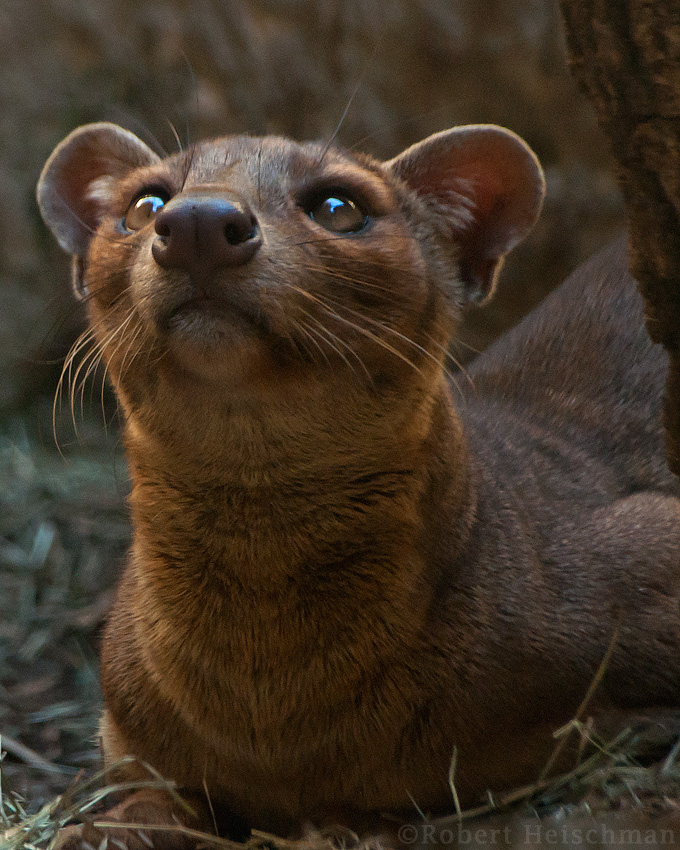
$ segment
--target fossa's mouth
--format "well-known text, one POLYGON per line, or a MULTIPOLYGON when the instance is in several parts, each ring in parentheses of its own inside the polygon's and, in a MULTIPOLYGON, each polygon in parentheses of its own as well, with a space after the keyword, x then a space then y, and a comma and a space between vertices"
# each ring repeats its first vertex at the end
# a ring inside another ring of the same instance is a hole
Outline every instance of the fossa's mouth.
POLYGON ((225 344, 234 340, 236 331, 240 338, 245 331, 265 339, 270 335, 269 323, 263 313, 249 306, 237 303, 232 299, 208 295, 195 295, 173 306, 161 315, 158 322, 158 328, 164 334, 198 345, 204 344, 210 347, 220 343, 225 344))

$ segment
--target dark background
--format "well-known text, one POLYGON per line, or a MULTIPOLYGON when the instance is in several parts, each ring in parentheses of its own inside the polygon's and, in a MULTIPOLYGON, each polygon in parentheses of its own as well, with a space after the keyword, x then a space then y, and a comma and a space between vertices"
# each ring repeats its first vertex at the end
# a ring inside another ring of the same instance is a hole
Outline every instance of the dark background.
POLYGON ((117 0, 2 0, 0 7, 0 313, 0 412, 24 408, 39 393, 53 392, 55 373, 41 362, 61 355, 82 321, 69 293, 67 262, 38 218, 33 190, 42 165, 56 143, 78 124, 105 119, 122 123, 156 146, 175 148, 171 122, 184 141, 225 133, 280 133, 299 139, 326 137, 333 131, 352 91, 360 84, 338 140, 385 158, 432 132, 462 123, 501 123, 522 135, 536 151, 546 170, 549 191, 543 217, 530 241, 508 264, 494 307, 471 313, 461 337, 477 349, 526 311, 620 225, 621 207, 605 145, 589 107, 567 72, 557 3, 552 0, 213 0, 145 2, 117 0))

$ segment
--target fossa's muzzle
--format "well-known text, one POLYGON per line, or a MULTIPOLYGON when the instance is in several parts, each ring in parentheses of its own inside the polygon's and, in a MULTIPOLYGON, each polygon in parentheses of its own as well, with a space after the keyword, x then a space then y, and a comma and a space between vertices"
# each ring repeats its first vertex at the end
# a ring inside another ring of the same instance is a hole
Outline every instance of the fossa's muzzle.
POLYGON ((181 193, 159 211, 155 221, 156 237, 152 245, 152 253, 157 264, 166 269, 180 269, 194 275, 213 271, 220 268, 243 265, 252 259, 262 244, 262 236, 257 219, 245 201, 222 193, 202 192, 181 193))

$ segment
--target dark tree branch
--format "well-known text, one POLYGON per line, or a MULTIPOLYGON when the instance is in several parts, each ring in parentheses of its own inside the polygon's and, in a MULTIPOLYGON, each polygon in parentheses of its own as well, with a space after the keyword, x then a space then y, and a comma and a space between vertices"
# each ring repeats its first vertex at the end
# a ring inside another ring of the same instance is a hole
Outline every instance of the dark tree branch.
POLYGON ((645 300, 648 332, 653 340, 663 344, 668 352, 670 364, 664 410, 669 466, 680 475, 680 3, 676 0, 561 0, 572 71, 595 107, 598 119, 610 142, 618 167, 618 177, 625 201, 629 227, 629 250, 631 269, 645 300))

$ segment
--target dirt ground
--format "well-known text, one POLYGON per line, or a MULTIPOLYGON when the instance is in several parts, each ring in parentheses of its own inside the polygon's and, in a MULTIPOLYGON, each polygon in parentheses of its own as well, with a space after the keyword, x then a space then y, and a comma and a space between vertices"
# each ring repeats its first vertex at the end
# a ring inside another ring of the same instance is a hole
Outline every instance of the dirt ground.
POLYGON ((111 602, 112 586, 130 538, 124 500, 128 489, 127 472, 115 431, 108 439, 102 423, 80 421, 80 443, 63 415, 59 430, 63 456, 57 451, 51 432, 49 402, 45 401, 34 409, 34 419, 26 416, 9 419, 0 429, 0 625, 0 729, 5 757, 2 767, 3 791, 16 791, 27 800, 29 810, 36 810, 56 793, 64 790, 81 769, 89 770, 97 764, 96 731, 101 698, 98 681, 98 635, 102 619, 111 602))

